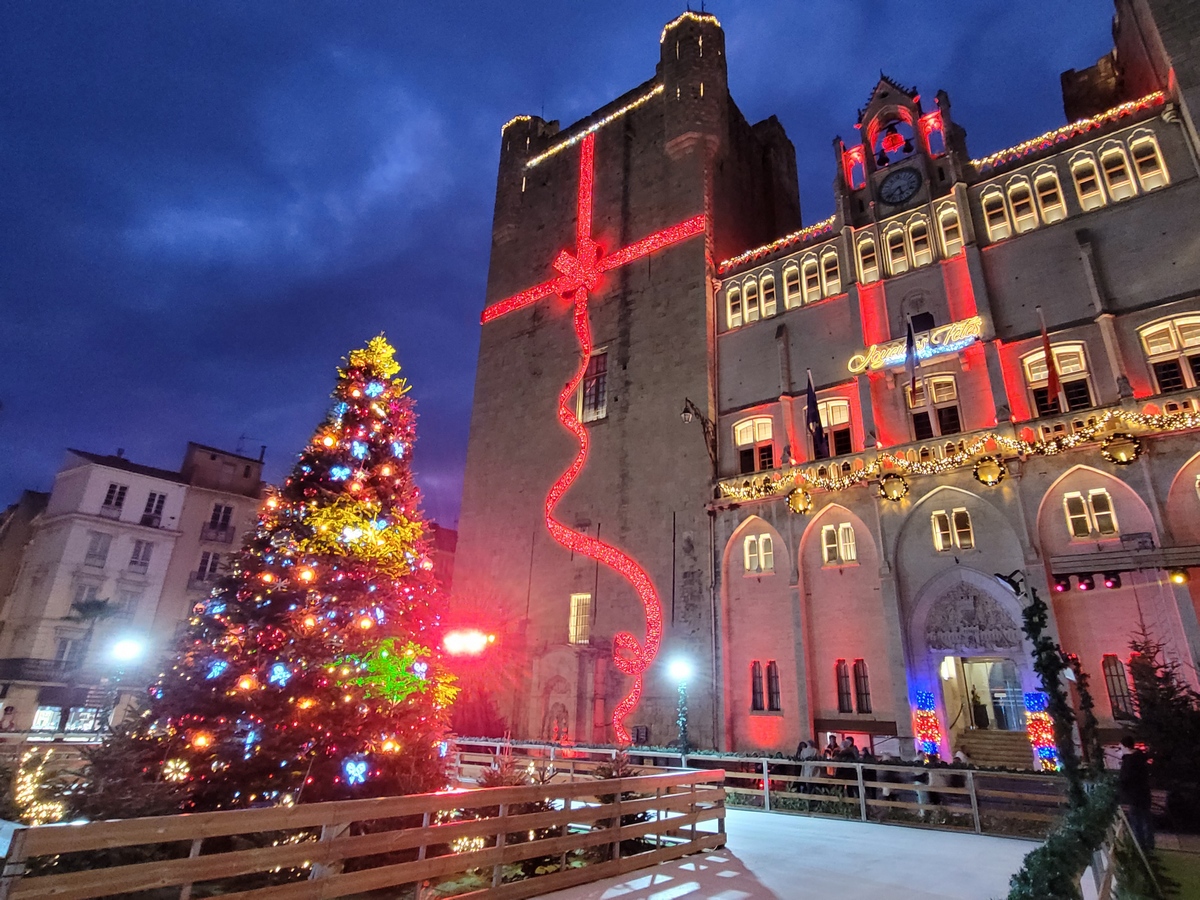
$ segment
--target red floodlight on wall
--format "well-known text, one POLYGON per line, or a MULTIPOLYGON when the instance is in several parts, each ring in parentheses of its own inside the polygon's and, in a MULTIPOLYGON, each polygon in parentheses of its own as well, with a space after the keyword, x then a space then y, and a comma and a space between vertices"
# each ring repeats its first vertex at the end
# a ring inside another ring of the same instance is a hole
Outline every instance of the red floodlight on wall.
POLYGON ((1055 592, 1060 593, 1070 592, 1071 586, 1070 576, 1055 576, 1053 587, 1055 592))
POLYGON ((1116 589, 1122 587, 1122 580, 1119 572, 1110 572, 1104 574, 1103 582, 1105 587, 1109 589, 1116 589))
POLYGON ((443 647, 449 655, 480 655, 495 639, 495 634, 487 634, 477 629, 465 629, 447 632, 443 640, 443 647))
POLYGON ((1095 585, 1093 576, 1090 574, 1086 574, 1077 576, 1078 587, 1080 591, 1089 591, 1094 589, 1095 585))

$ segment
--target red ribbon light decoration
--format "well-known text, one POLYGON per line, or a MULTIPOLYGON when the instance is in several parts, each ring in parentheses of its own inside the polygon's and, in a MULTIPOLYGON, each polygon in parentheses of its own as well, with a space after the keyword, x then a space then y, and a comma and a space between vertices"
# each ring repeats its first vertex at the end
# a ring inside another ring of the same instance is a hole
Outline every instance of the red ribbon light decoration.
POLYGON ((631 557, 611 545, 568 528, 554 517, 555 507, 580 474, 588 457, 589 435, 570 402, 584 376, 593 347, 587 307, 588 292, 595 290, 603 274, 673 244, 704 232, 706 218, 701 214, 662 230, 607 255, 592 236, 594 185, 594 134, 587 135, 581 143, 575 253, 563 249, 552 264, 559 276, 485 307, 481 319, 483 324, 549 296, 560 296, 573 302, 573 323, 580 347, 580 363, 573 377, 559 394, 558 421, 576 437, 579 448, 570 465, 551 486, 544 505, 546 525, 553 539, 563 547, 604 564, 629 581, 643 605, 646 619, 645 646, 627 631, 614 635, 614 665, 635 681, 629 693, 615 706, 612 721, 618 743, 629 744, 630 736, 623 723, 640 701, 644 683, 643 675, 656 656, 662 639, 662 608, 656 589, 644 569, 631 557))

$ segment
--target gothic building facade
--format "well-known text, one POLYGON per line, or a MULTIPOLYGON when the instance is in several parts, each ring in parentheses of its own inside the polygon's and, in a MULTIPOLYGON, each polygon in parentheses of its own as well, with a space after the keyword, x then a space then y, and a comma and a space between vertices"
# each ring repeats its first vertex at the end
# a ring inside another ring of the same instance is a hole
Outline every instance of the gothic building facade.
POLYGON ((458 601, 490 615, 500 635, 493 695, 516 737, 612 742, 623 712, 633 741, 664 745, 674 738, 676 685, 667 662, 689 660, 691 742, 725 749, 790 751, 798 740, 834 732, 906 756, 923 740, 1017 762, 1031 760, 1024 729, 1038 689, 1021 623, 1021 599, 993 573, 1019 573, 1050 600, 1054 633, 1093 676, 1102 726, 1114 735, 1131 711, 1127 666, 1131 633, 1150 629, 1194 678, 1200 637, 1191 567, 1200 566, 1200 196, 1195 110, 1200 109, 1199 13, 1169 0, 1118 0, 1114 51, 1092 68, 1062 76, 1068 126, 975 159, 943 90, 930 102, 896 81, 882 77, 857 115, 856 142, 834 141, 835 214, 802 228, 793 148, 775 118, 750 126, 727 92, 723 31, 713 15, 688 12, 664 28, 656 76, 570 128, 524 116, 505 125, 456 574, 458 601), (619 708, 638 686, 640 704, 619 708))

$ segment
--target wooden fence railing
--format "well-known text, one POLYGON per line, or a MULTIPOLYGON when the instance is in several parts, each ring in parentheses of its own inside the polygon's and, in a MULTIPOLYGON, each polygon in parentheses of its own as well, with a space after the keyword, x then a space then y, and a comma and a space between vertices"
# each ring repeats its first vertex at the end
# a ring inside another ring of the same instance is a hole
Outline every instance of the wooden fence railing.
MULTIPOLYGON (((983 833, 1043 837, 1061 818, 1066 809, 1065 782, 1058 775, 994 771, 969 768, 839 762, 821 759, 804 762, 780 758, 675 753, 632 748, 627 753, 641 771, 657 771, 657 767, 684 767, 701 771, 723 770, 729 805, 824 816, 983 833)), ((450 748, 461 782, 470 784, 502 752, 511 751, 517 760, 544 769, 551 767, 558 778, 565 780, 588 773, 617 752, 609 748, 568 747, 460 739, 450 748)))
POLYGON ((226 900, 320 900, 410 884, 433 887, 454 878, 459 897, 524 898, 626 872, 725 844, 723 771, 681 771, 626 778, 486 789, 90 823, 40 826, 16 831, 0 882, 0 900, 75 900, 150 892, 157 898, 219 895, 226 900))

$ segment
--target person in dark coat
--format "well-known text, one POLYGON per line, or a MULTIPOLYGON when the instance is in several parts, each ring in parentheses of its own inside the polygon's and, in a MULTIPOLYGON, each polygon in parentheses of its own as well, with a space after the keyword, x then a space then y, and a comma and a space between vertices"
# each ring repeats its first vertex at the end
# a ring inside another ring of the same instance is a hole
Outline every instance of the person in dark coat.
POLYGON ((1134 836, 1143 849, 1148 851, 1154 849, 1154 834, 1151 810, 1151 794, 1149 760, 1144 751, 1136 747, 1131 736, 1126 736, 1120 741, 1125 751, 1121 759, 1118 781, 1118 801, 1127 808, 1127 815, 1134 836))

